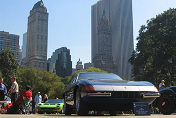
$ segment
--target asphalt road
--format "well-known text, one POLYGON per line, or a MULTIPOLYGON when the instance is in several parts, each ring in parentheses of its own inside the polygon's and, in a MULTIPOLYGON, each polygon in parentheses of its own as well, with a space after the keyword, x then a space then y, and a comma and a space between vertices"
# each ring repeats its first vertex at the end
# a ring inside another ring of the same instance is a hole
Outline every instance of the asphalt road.
POLYGON ((106 115, 102 116, 80 116, 74 115, 70 116, 60 115, 61 114, 56 115, 50 114, 52 115, 44 114, 39 115, 37 114, 25 115, 21 115, 15 114, 17 115, 9 114, 11 115, 7 114, 0 114, 0 118, 73 118, 71 117, 75 118, 79 117, 77 118, 176 118, 176 114, 169 115, 165 115, 159 114, 160 115, 156 114, 152 114, 151 116, 136 116, 129 114, 131 115, 126 115, 110 116, 106 115))

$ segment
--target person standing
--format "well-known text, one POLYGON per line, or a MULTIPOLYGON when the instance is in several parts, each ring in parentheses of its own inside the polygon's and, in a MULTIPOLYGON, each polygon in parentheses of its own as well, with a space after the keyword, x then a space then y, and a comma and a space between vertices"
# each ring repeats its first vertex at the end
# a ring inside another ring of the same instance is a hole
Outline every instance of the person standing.
POLYGON ((47 94, 44 94, 43 102, 45 103, 48 99, 48 98, 47 94))
POLYGON ((5 95, 7 92, 7 88, 6 87, 3 83, 3 78, 0 78, 0 101, 4 101, 5 95))
POLYGON ((11 77, 12 86, 11 86, 10 90, 11 98, 11 102, 15 102, 16 101, 18 97, 19 87, 17 82, 16 81, 16 77, 11 77))
POLYGON ((37 110, 37 104, 42 102, 42 95, 41 97, 40 92, 37 92, 39 93, 35 96, 34 100, 35 104, 35 114, 37 110))
POLYGON ((159 90, 163 89, 164 87, 165 89, 165 81, 163 80, 161 80, 161 83, 159 85, 159 90))

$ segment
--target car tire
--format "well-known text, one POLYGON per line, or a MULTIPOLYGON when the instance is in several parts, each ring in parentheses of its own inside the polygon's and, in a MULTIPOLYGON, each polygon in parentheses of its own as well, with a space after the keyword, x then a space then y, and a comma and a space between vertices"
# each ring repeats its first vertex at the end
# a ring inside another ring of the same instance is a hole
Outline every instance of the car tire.
POLYGON ((82 116, 88 115, 88 108, 86 104, 82 102, 81 97, 79 90, 78 88, 76 91, 76 95, 75 99, 77 100, 75 100, 76 104, 75 102, 76 111, 77 115, 82 116))
POLYGON ((109 111, 110 116, 116 116, 118 112, 116 111, 109 111))
POLYGON ((43 114, 43 112, 38 111, 38 114, 43 114))
POLYGON ((64 114, 67 116, 71 115, 71 109, 70 105, 66 104, 65 99, 64 102, 64 107, 63 105, 64 109, 63 107, 64 111, 64 114))
POLYGON ((165 115, 169 115, 174 112, 174 102, 170 100, 168 96, 164 95, 160 97, 159 100, 158 105, 159 111, 165 115))
POLYGON ((63 107, 62 109, 59 113, 59 114, 63 114, 64 112, 63 107))

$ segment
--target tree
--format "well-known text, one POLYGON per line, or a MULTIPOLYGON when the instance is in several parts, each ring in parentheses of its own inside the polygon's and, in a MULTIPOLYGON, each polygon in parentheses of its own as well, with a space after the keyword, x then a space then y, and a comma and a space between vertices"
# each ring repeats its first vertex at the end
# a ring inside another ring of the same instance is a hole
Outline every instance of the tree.
POLYGON ((10 81, 10 77, 14 76, 16 75, 16 71, 18 67, 18 62, 17 62, 15 57, 13 53, 10 49, 6 48, 7 49, 3 49, 0 53, 0 68, 2 75, 5 79, 4 81, 6 85, 7 83, 7 88, 9 88, 11 84, 10 81))
POLYGON ((139 35, 137 38, 138 42, 137 44, 136 51, 134 51, 129 61, 130 61, 133 66, 133 76, 135 80, 146 80, 158 85, 161 79, 165 79, 166 80, 166 84, 169 85, 173 82, 171 81, 176 81, 175 79, 176 69, 176 9, 169 9, 163 13, 156 16, 156 18, 152 18, 152 19, 147 21, 147 25, 142 25, 139 31, 139 35))
POLYGON ((62 82, 60 77, 55 74, 49 72, 33 69, 35 68, 19 68, 17 71, 17 81, 19 85, 20 89, 20 91, 22 91, 24 90, 26 85, 30 85, 33 89, 33 97, 39 90, 43 96, 43 94, 47 94, 49 97, 50 98, 55 98, 57 97, 62 98, 65 87, 64 83, 62 82))

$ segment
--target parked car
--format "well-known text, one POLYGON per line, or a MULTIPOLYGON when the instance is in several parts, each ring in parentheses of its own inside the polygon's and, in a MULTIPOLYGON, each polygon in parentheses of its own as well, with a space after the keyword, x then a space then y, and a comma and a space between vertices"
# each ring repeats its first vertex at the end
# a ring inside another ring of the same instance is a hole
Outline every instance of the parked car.
POLYGON ((156 104, 154 105, 158 107, 160 112, 166 115, 172 114, 176 109, 176 86, 172 86, 170 87, 169 87, 162 89, 159 91, 161 95, 160 97, 155 100, 155 102, 156 104))
POLYGON ((75 110, 78 115, 87 115, 89 111, 89 110, 100 111, 108 111, 111 115, 115 115, 117 112, 121 111, 125 111, 132 110, 133 108, 133 103, 136 102, 145 102, 149 104, 150 104, 160 95, 156 87, 152 84, 151 83, 142 81, 143 82, 127 81, 123 80, 118 76, 114 74, 110 73, 88 72, 82 72, 84 73, 79 73, 75 76, 72 79, 64 93, 64 109, 65 115, 71 115, 75 110))
POLYGON ((8 105, 10 102, 11 104, 11 99, 8 97, 6 95, 4 101, 0 101, 0 108, 1 108, 3 104, 4 106, 4 107, 8 105))
POLYGON ((0 101, 0 112, 1 114, 1 109, 6 107, 10 102, 11 104, 11 99, 8 97, 6 95, 4 101, 0 101))
POLYGON ((62 114, 63 112, 64 100, 62 99, 49 99, 44 103, 38 103, 37 108, 39 114, 45 113, 49 113, 47 114, 52 113, 58 113, 62 114))

